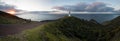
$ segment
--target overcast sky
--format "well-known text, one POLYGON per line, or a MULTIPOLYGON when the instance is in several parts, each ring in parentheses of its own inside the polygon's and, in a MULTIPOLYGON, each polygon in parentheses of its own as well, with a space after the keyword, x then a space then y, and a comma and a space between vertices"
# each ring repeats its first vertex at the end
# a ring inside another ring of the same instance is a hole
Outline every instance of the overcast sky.
MULTIPOLYGON (((107 10, 109 10, 109 8, 110 8, 110 10, 114 9, 114 10, 117 10, 120 9, 120 0, 0 0, 0 4, 7 4, 6 6, 2 6, 2 7, 0 7, 1 8, 3 7, 4 9, 8 9, 8 8, 14 8, 14 9, 18 9, 18 10, 27 10, 27 11, 52 11, 53 9, 58 9, 61 10, 61 9, 58 8, 53 8, 58 6, 58 7, 61 6, 61 7, 65 7, 65 6, 72 6, 71 8, 75 8, 76 6, 75 5, 82 3, 82 5, 81 6, 83 6, 84 4, 87 4, 87 6, 85 6, 86 8, 85 9, 88 7, 90 7, 91 5, 94 5, 95 2, 102 2, 100 4, 104 3, 105 4, 105 6, 102 6, 102 7, 105 7, 107 10), (4 7, 6 7, 6 8, 4 8, 4 7), (85 3, 83 4, 83 3, 85 3), (7 6, 9 6, 7 7, 7 6), (108 7, 110 7, 108 8, 108 7), (89 6, 88 6, 89 5, 89 6)), ((82 11, 86 11, 82 9, 82 11)), ((81 7, 80 7, 81 8, 81 7)), ((101 8, 101 7, 100 7, 101 8)), ((80 9, 81 10, 81 9, 80 9)), ((93 11, 94 11, 94 10, 93 11)))

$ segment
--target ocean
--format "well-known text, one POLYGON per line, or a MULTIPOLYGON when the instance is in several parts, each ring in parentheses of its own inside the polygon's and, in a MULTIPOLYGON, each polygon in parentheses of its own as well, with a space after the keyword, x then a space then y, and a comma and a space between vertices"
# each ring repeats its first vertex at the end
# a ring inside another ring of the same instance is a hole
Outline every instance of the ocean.
MULTIPOLYGON (((51 20, 55 20, 61 18, 65 16, 67 16, 67 14, 37 14, 39 13, 35 14, 31 13, 29 14, 19 14, 15 16, 17 16, 24 19, 28 19, 34 21, 38 21, 51 20)), ((111 20, 117 17, 118 16, 120 16, 119 14, 71 14, 71 15, 81 19, 89 20, 92 19, 96 20, 98 22, 102 23, 102 22, 111 20)))

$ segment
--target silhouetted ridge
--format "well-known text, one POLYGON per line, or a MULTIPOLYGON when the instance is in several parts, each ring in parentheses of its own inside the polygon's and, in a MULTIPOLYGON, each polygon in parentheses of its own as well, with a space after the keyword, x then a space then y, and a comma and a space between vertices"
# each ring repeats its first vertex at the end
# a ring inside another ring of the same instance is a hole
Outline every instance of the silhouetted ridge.
POLYGON ((120 41, 120 16, 117 17, 110 21, 106 22, 106 26, 105 24, 107 30, 109 30, 109 31, 112 36, 111 41, 120 41))
POLYGON ((99 24, 96 20, 92 19, 88 21, 94 23, 99 24))
POLYGON ((108 22, 107 22, 106 26, 115 27, 120 25, 120 16, 117 17, 112 20, 108 22))
POLYGON ((20 17, 15 16, 5 12, 1 11, 0 12, 0 16, 3 17, 12 18, 16 18, 16 19, 20 17))
POLYGON ((31 22, 28 20, 26 20, 18 17, 14 15, 12 15, 8 13, 1 11, 0 12, 0 24, 9 24, 20 23, 24 23, 31 22))
POLYGON ((118 23, 120 24, 120 16, 117 17, 110 22, 114 22, 115 24, 118 23))

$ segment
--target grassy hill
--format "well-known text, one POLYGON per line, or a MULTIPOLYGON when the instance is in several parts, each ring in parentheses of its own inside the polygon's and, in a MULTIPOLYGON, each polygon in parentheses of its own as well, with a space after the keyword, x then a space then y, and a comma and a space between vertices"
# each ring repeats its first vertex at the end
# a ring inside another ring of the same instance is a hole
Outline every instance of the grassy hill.
POLYGON ((110 30, 111 34, 113 34, 113 39, 112 37, 111 41, 120 41, 120 16, 118 16, 118 17, 108 22, 105 26, 107 26, 110 30))
POLYGON ((0 38, 0 41, 119 41, 120 36, 119 34, 120 30, 119 28, 120 26, 116 24, 120 22, 116 22, 119 21, 120 21, 120 20, 118 20, 119 18, 114 19, 115 21, 112 20, 109 24, 105 25, 102 25, 98 23, 94 20, 93 19, 89 21, 81 19, 71 16, 71 17, 66 16, 64 17, 59 19, 55 21, 44 24, 41 26, 35 27, 37 28, 27 30, 22 32, 22 33, 14 35, 10 35, 5 37, 0 38), (114 26, 110 26, 113 25, 112 22, 114 23, 114 26))
POLYGON ((105 34, 100 34, 102 33, 107 33, 102 31, 104 31, 104 30, 102 25, 91 22, 81 19, 79 19, 75 17, 65 17, 63 18, 57 20, 57 21, 46 24, 45 24, 42 26, 38 26, 37 28, 29 30, 24 33, 27 35, 25 35, 28 41, 89 41, 87 40, 91 41, 102 40, 100 41, 105 40, 107 40, 107 38, 101 38, 106 36, 101 36, 105 34))
POLYGON ((1 11, 0 12, 0 24, 16 24, 17 23, 18 24, 30 22, 29 20, 26 20, 18 17, 5 12, 1 11))

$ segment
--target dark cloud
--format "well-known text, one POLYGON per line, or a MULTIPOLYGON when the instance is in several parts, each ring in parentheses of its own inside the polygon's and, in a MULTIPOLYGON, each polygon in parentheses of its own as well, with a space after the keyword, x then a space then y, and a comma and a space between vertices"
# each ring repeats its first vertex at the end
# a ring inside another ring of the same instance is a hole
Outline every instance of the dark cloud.
POLYGON ((9 10, 15 10, 17 12, 22 10, 15 9, 17 8, 13 5, 10 5, 3 2, 0 2, 0 11, 4 11, 7 12, 9 10))
POLYGON ((72 11, 80 12, 84 11, 91 12, 110 12, 114 11, 114 8, 106 6, 108 5, 102 2, 94 2, 90 4, 85 3, 81 3, 74 5, 70 5, 60 6, 56 6, 52 8, 65 11, 71 10, 72 11))

